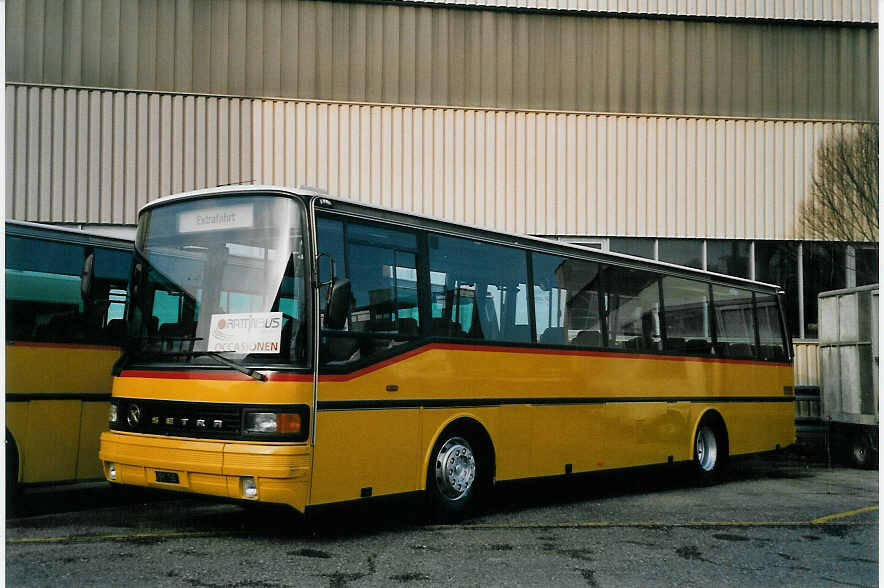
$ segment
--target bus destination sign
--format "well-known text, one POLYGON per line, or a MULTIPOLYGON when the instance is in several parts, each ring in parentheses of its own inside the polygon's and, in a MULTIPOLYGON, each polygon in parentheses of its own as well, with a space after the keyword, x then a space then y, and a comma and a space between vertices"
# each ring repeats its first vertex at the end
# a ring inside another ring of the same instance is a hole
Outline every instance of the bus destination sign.
POLYGON ((253 206, 249 204, 222 207, 218 207, 182 212, 178 218, 178 229, 180 233, 187 233, 233 229, 249 228, 253 226, 253 206))

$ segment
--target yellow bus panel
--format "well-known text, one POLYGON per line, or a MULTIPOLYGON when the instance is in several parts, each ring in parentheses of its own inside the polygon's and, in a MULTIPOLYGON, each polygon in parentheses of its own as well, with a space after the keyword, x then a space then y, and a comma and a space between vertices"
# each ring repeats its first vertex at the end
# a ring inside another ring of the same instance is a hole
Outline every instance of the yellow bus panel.
POLYGON ((38 483, 102 478, 102 468, 97 456, 100 432, 107 429, 108 401, 112 382, 111 369, 120 353, 119 348, 111 347, 65 344, 12 343, 6 345, 6 424, 19 452, 19 482, 38 483))

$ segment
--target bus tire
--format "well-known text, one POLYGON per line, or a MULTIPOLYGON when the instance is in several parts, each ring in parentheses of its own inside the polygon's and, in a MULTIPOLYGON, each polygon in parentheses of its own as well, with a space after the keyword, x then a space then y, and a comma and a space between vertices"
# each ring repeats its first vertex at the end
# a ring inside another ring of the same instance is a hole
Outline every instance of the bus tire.
POLYGON ((426 489, 432 517, 444 520, 454 520, 469 514, 477 506, 487 474, 488 465, 483 456, 480 443, 475 437, 459 429, 451 429, 442 433, 434 446, 428 467, 426 489))
POLYGON ((14 511, 16 500, 19 490, 18 478, 19 470, 19 461, 17 447, 15 442, 7 430, 5 443, 6 449, 6 472, 5 470, 6 480, 5 488, 6 496, 6 507, 7 513, 14 511))
POLYGON ((856 431, 851 436, 848 448, 848 456, 851 464, 858 468, 866 469, 870 468, 873 462, 873 451, 867 435, 862 431, 856 431))
POLYGON ((697 479, 702 484, 709 484, 718 482, 721 478, 728 455, 727 439, 722 423, 717 419, 710 417, 704 417, 698 426, 694 436, 693 451, 693 465, 697 479))

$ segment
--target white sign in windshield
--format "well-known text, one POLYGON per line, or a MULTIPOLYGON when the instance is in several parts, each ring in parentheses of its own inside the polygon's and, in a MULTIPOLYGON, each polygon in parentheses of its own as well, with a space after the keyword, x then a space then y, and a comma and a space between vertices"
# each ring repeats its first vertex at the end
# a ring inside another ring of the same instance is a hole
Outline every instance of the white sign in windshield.
POLYGON ((283 320, 281 312, 258 313, 212 314, 211 325, 208 343, 208 351, 244 353, 249 354, 275 354, 280 352, 280 346, 283 320))
POLYGON ((178 215, 178 229, 180 233, 186 233, 244 228, 249 228, 253 226, 253 204, 242 204, 231 206, 210 208, 183 212, 178 215))

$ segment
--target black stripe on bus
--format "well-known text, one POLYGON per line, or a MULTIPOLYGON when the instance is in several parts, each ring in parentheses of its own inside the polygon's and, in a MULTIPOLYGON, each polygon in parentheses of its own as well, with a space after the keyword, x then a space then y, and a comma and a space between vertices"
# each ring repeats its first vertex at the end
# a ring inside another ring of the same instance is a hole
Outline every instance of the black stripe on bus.
POLYGON ((75 393, 66 394, 64 393, 38 394, 21 394, 13 393, 11 394, 6 394, 5 398, 7 402, 24 402, 42 400, 70 400, 93 401, 109 401, 111 397, 110 393, 103 394, 75 393))
POLYGON ((477 399, 418 399, 343 401, 322 401, 317 403, 317 411, 377 410, 382 409, 435 408, 460 408, 493 407, 507 405, 574 405, 628 403, 667 403, 684 402, 713 404, 718 403, 771 403, 794 402, 794 396, 728 396, 726 397, 585 397, 569 398, 565 397, 553 398, 499 398, 477 399))

